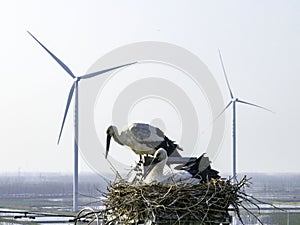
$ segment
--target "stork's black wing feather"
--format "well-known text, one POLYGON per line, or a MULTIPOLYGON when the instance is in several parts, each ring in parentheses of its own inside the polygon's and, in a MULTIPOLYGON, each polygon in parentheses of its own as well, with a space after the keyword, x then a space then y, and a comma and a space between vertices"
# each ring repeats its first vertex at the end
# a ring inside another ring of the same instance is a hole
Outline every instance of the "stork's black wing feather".
MULTIPOLYGON (((211 168, 210 164, 203 169, 198 169, 202 167, 201 166, 200 164, 202 159, 204 159, 205 153, 203 153, 200 157, 195 160, 188 162, 180 169, 188 172, 193 175, 194 178, 202 179, 202 182, 206 182, 208 180, 213 179, 211 178, 216 179, 220 178, 219 173, 219 172, 211 168)), ((208 159, 209 158, 205 159, 208 160, 208 159)))
POLYGON ((181 170, 185 170, 191 173, 192 174, 197 174, 195 173, 199 172, 199 164, 204 156, 205 154, 204 152, 202 155, 195 160, 187 162, 181 169, 181 170))
POLYGON ((218 179, 221 177, 217 174, 219 174, 219 172, 213 169, 209 168, 206 169, 200 173, 198 173, 200 174, 194 177, 201 176, 203 182, 210 181, 208 180, 214 179, 218 179))

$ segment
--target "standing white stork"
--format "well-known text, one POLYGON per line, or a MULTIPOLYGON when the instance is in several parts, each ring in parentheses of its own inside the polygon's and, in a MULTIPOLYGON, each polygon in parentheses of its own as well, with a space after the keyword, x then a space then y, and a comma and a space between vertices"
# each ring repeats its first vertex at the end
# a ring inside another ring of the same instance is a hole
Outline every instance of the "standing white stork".
POLYGON ((161 148, 155 152, 154 157, 149 167, 144 176, 144 182, 148 184, 153 182, 168 183, 177 183, 175 184, 184 183, 191 183, 193 184, 201 182, 202 179, 199 175, 197 178, 193 176, 190 172, 183 170, 179 170, 166 173, 165 173, 164 169, 168 159, 167 151, 161 148))
POLYGON ((163 132, 159 128, 151 126, 152 125, 141 123, 134 123, 125 130, 120 133, 120 134, 115 126, 108 127, 107 132, 106 154, 105 157, 107 158, 109 150, 111 137, 118 143, 121 145, 125 145, 131 148, 136 154, 140 155, 141 160, 141 155, 148 154, 153 155, 160 147, 166 150, 168 156, 172 155, 173 156, 180 156, 176 150, 183 150, 179 146, 165 136, 163 132))

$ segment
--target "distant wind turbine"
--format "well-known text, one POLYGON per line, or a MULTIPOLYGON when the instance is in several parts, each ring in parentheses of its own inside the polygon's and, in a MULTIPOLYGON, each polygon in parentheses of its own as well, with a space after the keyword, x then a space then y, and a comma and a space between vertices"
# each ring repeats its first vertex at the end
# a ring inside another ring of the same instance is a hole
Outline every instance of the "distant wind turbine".
POLYGON ((268 109, 252 103, 245 101, 239 99, 235 97, 229 84, 228 78, 226 73, 220 50, 219 49, 219 54, 220 60, 227 85, 231 98, 231 99, 227 105, 217 118, 223 114, 228 107, 232 104, 233 111, 232 109, 233 115, 232 127, 233 149, 233 178, 236 179, 236 136, 236 103, 239 103, 248 105, 266 110, 273 113, 272 111, 268 109))
POLYGON ((78 211, 78 84, 81 79, 86 79, 91 78, 110 71, 127 66, 137 63, 135 62, 126 64, 95 72, 83 75, 84 76, 75 76, 71 70, 59 59, 49 50, 36 38, 28 31, 27 31, 31 37, 35 39, 51 56, 73 79, 74 80, 69 92, 66 107, 64 114, 62 123, 58 139, 57 144, 59 144, 65 121, 74 92, 75 92, 75 96, 74 119, 74 162, 73 185, 73 209, 74 211, 78 211))

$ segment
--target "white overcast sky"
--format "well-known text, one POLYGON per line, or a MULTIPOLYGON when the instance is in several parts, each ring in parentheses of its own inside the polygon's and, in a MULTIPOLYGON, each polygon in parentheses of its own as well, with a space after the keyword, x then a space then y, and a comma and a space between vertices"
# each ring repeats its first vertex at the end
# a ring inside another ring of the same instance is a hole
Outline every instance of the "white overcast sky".
MULTIPOLYGON (((26 32, 28 30, 34 34, 78 75, 84 74, 93 63, 104 54, 116 48, 130 43, 142 41, 158 41, 170 43, 180 46, 196 54, 208 67, 220 86, 225 102, 229 99, 218 56, 218 47, 222 50, 224 60, 233 91, 238 97, 272 109, 276 114, 241 105, 238 109, 238 172, 300 172, 299 160, 300 156, 300 106, 299 102, 300 92, 300 1, 176 1, 172 0, 162 1, 73 1, 1 1, 0 6, 0 74, 1 78, 0 89, 1 112, 0 121, 0 172, 32 171, 37 172, 72 172, 73 159, 72 154, 72 112, 68 117, 60 146, 56 146, 56 141, 69 89, 72 81, 68 76, 26 32)), ((227 129, 219 154, 213 163, 214 167, 223 172, 231 171, 231 115, 229 110, 226 115, 227 129)), ((89 167, 80 158, 80 171, 90 171, 89 167)))

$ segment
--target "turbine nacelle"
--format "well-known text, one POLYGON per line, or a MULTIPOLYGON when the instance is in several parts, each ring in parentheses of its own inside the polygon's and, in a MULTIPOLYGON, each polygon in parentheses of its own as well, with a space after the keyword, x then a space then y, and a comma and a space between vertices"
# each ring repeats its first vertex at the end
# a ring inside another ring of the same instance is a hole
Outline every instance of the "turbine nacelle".
MULTIPOLYGON (((72 98, 74 94, 74 90, 78 88, 76 84, 82 79, 86 79, 94 77, 104 73, 106 73, 116 69, 124 67, 137 63, 138 62, 129 63, 118 66, 113 67, 99 71, 83 75, 84 76, 75 76, 73 72, 57 57, 47 48, 34 36, 28 31, 27 31, 32 38, 36 41, 37 41, 40 46, 46 51, 47 51, 50 56, 74 79, 74 81, 70 89, 69 93, 62 123, 57 143, 59 144, 60 139, 64 125, 65 121, 72 98)), ((76 97, 77 99, 77 94, 76 97)), ((76 128, 76 123, 75 126, 76 128)))

